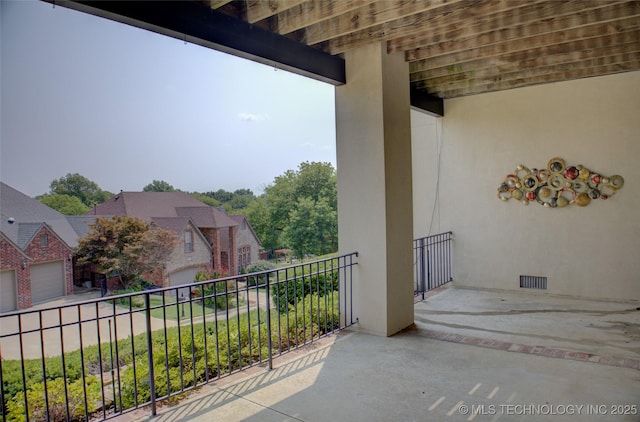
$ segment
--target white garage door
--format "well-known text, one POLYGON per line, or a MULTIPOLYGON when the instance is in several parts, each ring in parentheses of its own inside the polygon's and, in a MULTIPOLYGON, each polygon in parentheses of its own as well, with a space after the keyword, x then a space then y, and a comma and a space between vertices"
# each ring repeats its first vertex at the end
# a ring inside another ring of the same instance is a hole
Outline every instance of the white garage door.
POLYGON ((64 268, 63 261, 56 261, 48 263, 31 265, 30 269, 32 298, 32 302, 36 303, 65 295, 64 268))
MULTIPOLYGON (((195 279, 196 274, 198 273, 198 269, 186 269, 170 274, 170 286, 176 286, 193 283, 195 279)), ((185 297, 189 295, 189 289, 180 289, 179 294, 185 295, 185 297)))
POLYGON ((15 274, 14 269, 9 271, 0 271, 0 313, 13 311, 17 309, 17 294, 15 274))

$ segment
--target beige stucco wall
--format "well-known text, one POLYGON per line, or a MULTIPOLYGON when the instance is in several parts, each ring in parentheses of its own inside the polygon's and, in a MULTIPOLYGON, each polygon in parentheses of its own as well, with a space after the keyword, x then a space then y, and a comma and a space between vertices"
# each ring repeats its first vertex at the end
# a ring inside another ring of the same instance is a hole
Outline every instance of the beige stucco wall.
MULTIPOLYGON (((454 277, 456 285, 519 290, 519 275, 548 276, 548 293, 623 299, 640 299, 640 143, 640 71, 466 97, 445 101, 445 116, 442 120, 442 149, 439 199, 441 231, 452 230, 454 234, 454 277), (496 197, 496 189, 507 174, 512 172, 519 163, 531 168, 545 168, 549 158, 563 157, 571 165, 580 164, 608 176, 618 174, 625 178, 625 186, 611 199, 593 201, 588 207, 545 208, 534 202, 527 206, 514 200, 503 202, 496 197)), ((436 185, 431 172, 427 179, 414 181, 414 190, 426 189, 423 185, 436 185)), ((413 154, 421 154, 427 165, 434 165, 428 149, 417 150, 413 154)), ((432 210, 417 209, 413 212, 430 220, 432 210)), ((416 201, 416 207, 425 207, 416 201)))
POLYGON ((416 239, 441 232, 437 199, 437 182, 438 158, 441 142, 441 119, 425 113, 411 109, 412 162, 413 182, 413 204, 414 208, 413 219, 413 238, 416 239))

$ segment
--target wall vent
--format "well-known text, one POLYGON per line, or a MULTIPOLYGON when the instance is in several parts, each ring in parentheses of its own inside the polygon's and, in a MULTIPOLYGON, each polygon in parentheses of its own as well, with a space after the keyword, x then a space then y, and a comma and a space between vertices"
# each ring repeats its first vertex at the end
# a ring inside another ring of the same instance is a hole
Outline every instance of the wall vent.
POLYGON ((520 288, 540 289, 545 290, 547 289, 547 277, 538 276, 520 275, 520 288))

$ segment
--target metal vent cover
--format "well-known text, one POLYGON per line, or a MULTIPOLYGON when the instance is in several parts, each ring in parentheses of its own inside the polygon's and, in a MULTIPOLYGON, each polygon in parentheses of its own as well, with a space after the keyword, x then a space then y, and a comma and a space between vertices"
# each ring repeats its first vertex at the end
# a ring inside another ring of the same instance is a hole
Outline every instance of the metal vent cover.
POLYGON ((545 290, 547 289, 547 277, 540 276, 520 275, 520 288, 540 289, 545 290))

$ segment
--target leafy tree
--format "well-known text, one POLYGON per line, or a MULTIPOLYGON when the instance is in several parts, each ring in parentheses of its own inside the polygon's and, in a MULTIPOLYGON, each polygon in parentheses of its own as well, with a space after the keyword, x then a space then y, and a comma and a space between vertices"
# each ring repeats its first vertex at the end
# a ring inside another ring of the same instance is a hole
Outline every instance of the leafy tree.
POLYGON ((206 194, 195 192, 193 192, 189 194, 204 203, 210 206, 217 207, 221 205, 221 203, 217 200, 212 197, 206 195, 206 194))
POLYGON ((103 190, 94 182, 77 173, 72 174, 70 173, 59 179, 52 181, 50 185, 50 194, 67 195, 77 197, 85 205, 90 208, 105 201, 110 198, 114 194, 103 190))
POLYGON ((65 215, 84 215, 90 208, 86 205, 77 197, 64 194, 44 194, 36 197, 37 200, 55 210, 65 215))
POLYGON ((227 191, 223 189, 219 189, 218 191, 214 192, 208 192, 204 195, 209 196, 217 200, 222 203, 229 202, 233 197, 233 193, 227 191))
POLYGON ((252 191, 248 189, 239 189, 234 191, 232 199, 228 203, 230 206, 230 212, 234 212, 236 213, 247 208, 251 202, 255 201, 256 198, 252 191))
POLYGON ((146 185, 143 189, 144 192, 173 192, 178 191, 172 185, 165 181, 157 180, 153 180, 150 184, 146 185))
POLYGON ((270 211, 265 196, 260 196, 247 207, 245 215, 256 233, 261 242, 263 247, 268 250, 275 250, 281 245, 280 240, 282 229, 275 228, 270 217, 270 211))
POLYGON ((91 227, 91 231, 78 241, 77 254, 79 263, 95 263, 104 274, 119 274, 124 287, 129 288, 141 281, 142 274, 163 268, 178 241, 176 234, 169 230, 160 228, 135 217, 122 216, 114 217, 99 217, 91 227))
POLYGON ((337 195, 335 170, 330 163, 312 162, 304 162, 299 165, 298 170, 289 170, 274 179, 274 183, 266 187, 264 195, 248 207, 246 214, 254 229, 262 241, 264 247, 272 250, 283 246, 291 247, 300 258, 305 254, 322 254, 337 251, 337 195))
POLYGON ((288 243, 296 256, 301 257, 309 253, 320 254, 331 253, 337 249, 337 222, 336 211, 332 209, 327 198, 321 198, 316 201, 308 197, 303 197, 298 200, 296 206, 290 211, 290 222, 283 234, 288 243))

